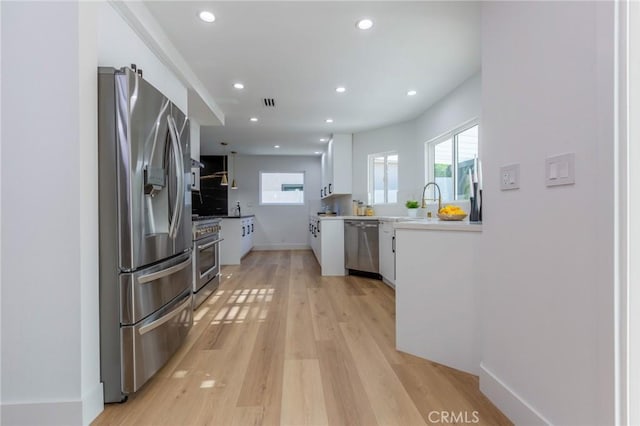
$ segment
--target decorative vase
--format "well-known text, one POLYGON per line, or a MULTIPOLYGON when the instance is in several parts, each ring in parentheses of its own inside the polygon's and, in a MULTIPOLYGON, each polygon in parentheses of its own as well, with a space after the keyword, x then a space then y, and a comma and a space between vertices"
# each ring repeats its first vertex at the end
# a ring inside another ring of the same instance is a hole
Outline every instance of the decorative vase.
POLYGON ((410 217, 417 217, 418 208, 410 208, 408 209, 407 209, 409 218, 410 217))

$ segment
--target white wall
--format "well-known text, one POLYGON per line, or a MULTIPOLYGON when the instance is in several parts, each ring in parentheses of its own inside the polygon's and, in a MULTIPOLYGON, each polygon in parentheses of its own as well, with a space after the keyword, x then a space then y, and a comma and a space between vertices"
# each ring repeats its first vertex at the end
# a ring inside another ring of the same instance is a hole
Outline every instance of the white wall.
MULTIPOLYGON (((622 70, 627 80, 620 88, 628 91, 628 96, 621 97, 621 102, 629 101, 629 114, 620 124, 629 126, 626 143, 622 151, 622 159, 628 160, 627 164, 621 165, 621 171, 625 173, 621 187, 621 198, 627 202, 628 209, 622 217, 626 222, 624 227, 628 232, 627 238, 621 238, 621 245, 628 244, 628 251, 621 250, 625 261, 623 267, 628 267, 627 282, 623 286, 628 300, 623 299, 621 303, 628 302, 628 311, 624 312, 628 317, 625 322, 629 333, 627 345, 628 352, 624 354, 628 358, 623 361, 629 362, 622 368, 628 374, 622 381, 623 386, 628 384, 628 393, 626 397, 628 419, 630 424, 640 424, 640 405, 636 402, 640 400, 640 265, 637 260, 640 256, 640 223, 637 219, 640 215, 640 170, 637 166, 640 162, 640 146, 637 142, 640 138, 640 121, 636 119, 640 114, 640 83, 637 78, 640 72, 640 2, 630 2, 626 13, 623 18, 629 17, 628 32, 629 37, 627 41, 629 48, 628 69, 622 70), (624 189, 628 189, 628 195, 623 193, 624 189)), ((623 280, 625 274, 621 273, 623 280)))
POLYGON ((425 181, 425 154, 424 143, 480 115, 481 87, 481 78, 479 73, 464 82, 441 100, 436 103, 414 120, 369 131, 353 134, 353 198, 367 202, 367 171, 369 154, 391 151, 397 151, 399 155, 399 188, 397 204, 375 205, 376 215, 406 215, 405 201, 409 199, 420 199, 425 181))
POLYGON ((256 214, 256 232, 254 236, 254 247, 259 250, 286 249, 297 249, 308 248, 308 215, 317 212, 320 206, 319 196, 314 188, 319 188, 321 184, 321 166, 319 157, 305 156, 252 156, 236 155, 235 176, 239 189, 235 190, 229 190, 229 208, 232 215, 236 201, 240 201, 242 214, 256 214), (305 206, 259 206, 259 175, 260 171, 269 172, 305 172, 305 206))
POLYGON ((2 424, 78 424, 90 422, 102 408, 102 387, 99 381, 98 359, 97 260, 98 234, 97 230, 96 167, 95 74, 97 60, 95 51, 95 6, 76 3, 45 3, 11 2, 2 4, 2 192, 2 420, 2 424))
MULTIPOLYGON (((480 116, 481 104, 481 76, 479 72, 462 83, 455 89, 431 107, 424 113, 415 120, 416 126, 416 133, 419 146, 422 151, 421 157, 422 162, 420 170, 424 179, 424 162, 425 158, 424 153, 424 143, 429 141, 473 119, 478 119, 480 116)), ((480 142, 480 150, 482 146, 482 142, 480 142)))
POLYGON ((111 66, 117 68, 128 66, 135 63, 139 69, 142 69, 144 78, 171 100, 186 114, 188 110, 188 94, 186 86, 158 58, 128 25, 110 3, 100 2, 99 6, 97 27, 98 39, 98 66, 111 66))
POLYGON ((88 424, 103 409, 102 387, 99 376, 97 144, 96 124, 97 100, 96 71, 98 64, 119 66, 137 63, 145 72, 145 77, 186 111, 188 90, 153 54, 111 7, 104 3, 2 2, 1 28, 2 34, 2 147, 0 189, 2 209, 1 224, 2 234, 0 280, 2 284, 0 303, 1 333, 0 424, 88 424))
MULTIPOLYGON (((2 372, 2 340, 1 336, 2 326, 2 243, 1 245, 2 237, 2 174, 0 170, 0 424, 2 420, 2 386, 1 382, 2 372)), ((2 2, 0 2, 0 76, 1 74, 3 58, 2 53, 2 2)), ((2 121, 0 118, 0 166, 2 163, 2 121)), ((2 80, 0 77, 0 99, 2 99, 2 80)), ((2 117, 2 102, 0 102, 0 117, 2 117)))
POLYGON ((420 162, 420 155, 417 147, 414 120, 366 132, 353 134, 353 186, 352 193, 354 198, 368 204, 368 158, 370 154, 392 151, 398 152, 398 204, 382 204, 374 206, 376 215, 394 215, 407 214, 403 203, 410 198, 415 199, 419 197, 419 190, 422 186, 422 179, 416 179, 420 162))
POLYGON ((517 424, 565 424, 596 425, 613 424, 614 367, 613 185, 614 3, 605 2, 497 2, 483 4, 482 43, 482 156, 484 160, 486 202, 480 256, 483 331, 481 389, 517 424), (568 152, 575 152, 576 185, 548 188, 544 184, 545 157, 568 152), (519 162, 521 178, 519 191, 499 191, 499 166, 519 162))

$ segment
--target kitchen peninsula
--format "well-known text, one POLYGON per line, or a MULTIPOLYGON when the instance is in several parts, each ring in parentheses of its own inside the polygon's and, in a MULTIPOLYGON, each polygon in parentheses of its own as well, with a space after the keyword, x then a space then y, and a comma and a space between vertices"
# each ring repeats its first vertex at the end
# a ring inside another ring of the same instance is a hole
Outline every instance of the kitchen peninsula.
POLYGON ((395 223, 396 253, 396 349, 473 374, 479 374, 479 312, 476 276, 478 267, 476 259, 482 225, 466 222, 451 222, 435 220, 419 220, 419 221, 395 223))
POLYGON ((235 265, 240 264, 242 258, 252 250, 254 245, 254 239, 253 235, 256 231, 256 226, 255 215, 251 214, 250 215, 232 216, 221 216, 222 222, 222 229, 221 256, 221 265, 235 265))

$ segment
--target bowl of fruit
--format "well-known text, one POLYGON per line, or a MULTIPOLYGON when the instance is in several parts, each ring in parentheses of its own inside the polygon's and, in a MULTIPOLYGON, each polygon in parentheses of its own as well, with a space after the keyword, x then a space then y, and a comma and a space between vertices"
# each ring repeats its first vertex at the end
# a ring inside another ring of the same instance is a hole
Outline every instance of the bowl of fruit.
POLYGON ((440 209, 438 213, 438 217, 442 220, 447 221, 461 221, 467 217, 467 213, 458 206, 448 205, 440 209))

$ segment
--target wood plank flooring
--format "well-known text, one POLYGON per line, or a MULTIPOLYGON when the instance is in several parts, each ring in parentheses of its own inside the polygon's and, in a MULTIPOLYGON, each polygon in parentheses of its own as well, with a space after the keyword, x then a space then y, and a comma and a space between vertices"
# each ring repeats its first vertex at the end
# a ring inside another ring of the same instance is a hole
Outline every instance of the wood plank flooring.
POLYGON ((441 411, 471 421, 478 418, 483 425, 512 425, 510 421, 480 393, 476 377, 395 350, 395 292, 380 281, 357 277, 321 277, 318 265, 311 251, 251 252, 239 266, 223 267, 220 289, 196 311, 194 325, 186 343, 165 367, 125 404, 109 404, 93 425, 357 425, 370 426, 447 424, 441 411))

